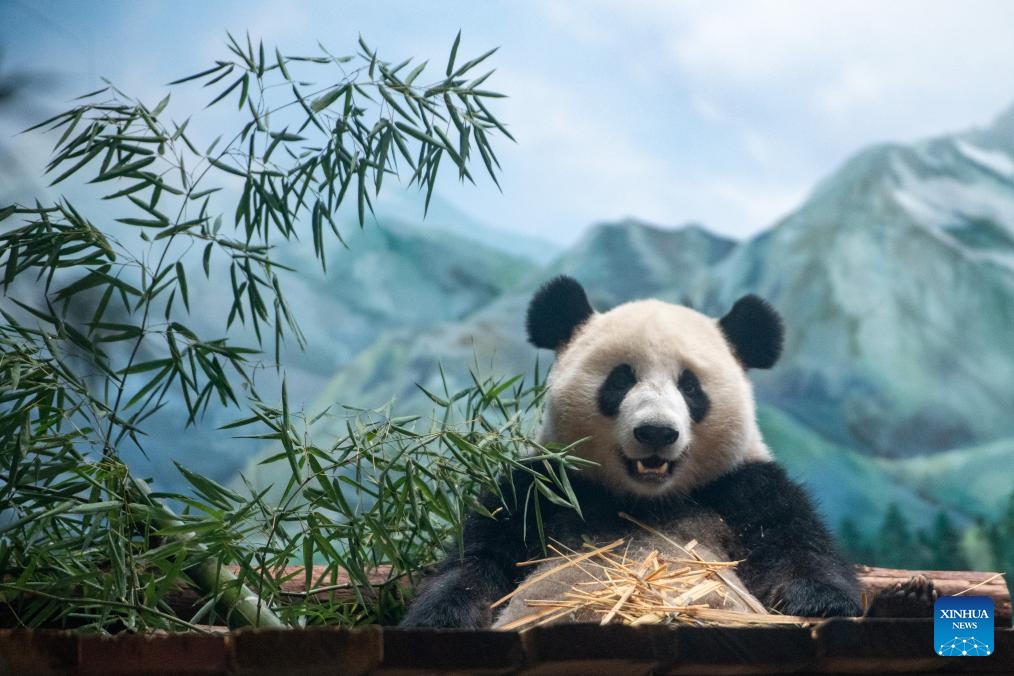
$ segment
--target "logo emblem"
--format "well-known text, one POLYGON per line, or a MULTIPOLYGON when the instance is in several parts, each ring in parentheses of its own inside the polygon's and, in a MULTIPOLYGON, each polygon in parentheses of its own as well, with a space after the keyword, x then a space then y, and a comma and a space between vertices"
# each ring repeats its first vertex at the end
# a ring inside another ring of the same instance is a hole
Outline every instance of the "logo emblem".
POLYGON ((987 656, 992 654, 994 647, 994 603, 990 597, 978 596, 941 596, 935 601, 934 614, 934 653, 943 656, 987 656))

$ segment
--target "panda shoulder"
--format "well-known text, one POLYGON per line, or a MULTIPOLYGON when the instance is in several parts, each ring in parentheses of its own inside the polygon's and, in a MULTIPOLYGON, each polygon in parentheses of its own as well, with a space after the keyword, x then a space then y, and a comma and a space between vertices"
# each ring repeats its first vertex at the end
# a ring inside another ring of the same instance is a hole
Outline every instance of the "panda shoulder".
POLYGON ((803 487, 789 477, 785 469, 773 460, 761 460, 744 463, 708 484, 695 491, 695 499, 706 504, 726 507, 720 512, 730 509, 737 512, 763 511, 766 507, 777 504, 783 505, 804 503, 809 506, 811 501, 803 487))

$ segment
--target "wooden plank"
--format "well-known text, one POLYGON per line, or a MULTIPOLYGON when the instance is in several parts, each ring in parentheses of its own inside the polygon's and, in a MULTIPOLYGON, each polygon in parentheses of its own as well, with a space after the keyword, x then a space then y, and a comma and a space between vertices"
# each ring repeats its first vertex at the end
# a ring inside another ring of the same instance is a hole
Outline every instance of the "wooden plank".
POLYGON ((993 599, 995 610, 995 627, 1010 626, 1012 622, 1011 596, 1002 573, 978 571, 946 571, 894 569, 857 565, 856 568, 864 598, 870 599, 880 591, 889 588, 898 583, 905 582, 913 576, 921 574, 931 579, 940 595, 958 595, 987 596, 993 599))
MULTIPOLYGON (((981 571, 944 571, 896 569, 857 565, 856 569, 864 598, 868 600, 882 590, 887 589, 920 573, 931 579, 941 595, 954 595, 961 594, 987 596, 994 600, 996 627, 1010 626, 1012 619, 1011 597, 1004 577, 1000 573, 981 571)), ((339 570, 336 574, 328 573, 327 566, 314 566, 311 579, 311 591, 317 590, 314 595, 323 602, 338 602, 352 600, 355 596, 352 584, 345 572, 339 570)), ((307 587, 303 567, 291 566, 278 571, 276 576, 285 578, 281 585, 284 593, 300 598, 305 596, 307 587)), ((172 595, 170 606, 185 614, 188 608, 197 609, 197 595, 191 590, 182 589, 172 595)), ((389 567, 383 566, 370 573, 369 579, 372 586, 391 583, 389 567)), ((234 566, 230 570, 237 572, 238 568, 234 566)), ((403 579, 399 584, 406 584, 403 579)))
MULTIPOLYGON (((1003 575, 999 573, 979 571, 937 571, 893 569, 859 565, 856 568, 864 599, 869 600, 879 592, 918 574, 923 574, 932 580, 941 596, 963 594, 991 597, 995 605, 995 623, 996 627, 1011 626, 1012 620, 1011 596, 1003 575)), ((313 566, 310 591, 320 602, 335 603, 353 600, 356 595, 351 580, 343 570, 329 571, 327 566, 313 566)), ((308 591, 303 567, 289 566, 275 572, 276 579, 283 578, 281 585, 284 594, 295 599, 304 597, 308 591)), ((167 603, 181 618, 190 619, 202 604, 194 589, 180 588, 168 594, 167 603)), ((390 579, 390 568, 382 566, 373 571, 368 577, 371 588, 393 583, 407 587, 407 579, 395 580, 390 579)), ((0 604, 0 626, 14 626, 13 618, 5 617, 0 604)), ((238 566, 229 566, 231 572, 238 573, 238 566)))

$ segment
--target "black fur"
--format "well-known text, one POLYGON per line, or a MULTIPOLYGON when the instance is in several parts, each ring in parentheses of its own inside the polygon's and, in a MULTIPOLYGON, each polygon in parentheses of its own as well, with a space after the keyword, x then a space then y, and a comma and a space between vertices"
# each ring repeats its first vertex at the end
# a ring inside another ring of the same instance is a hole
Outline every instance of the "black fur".
POLYGON ((746 464, 698 491, 695 497, 703 503, 711 505, 725 520, 742 548, 745 559, 737 568, 737 573, 751 592, 766 605, 784 614, 808 616, 859 615, 858 584, 853 569, 837 551, 833 539, 803 488, 789 479, 781 467, 772 462, 746 464))
POLYGON ((571 277, 559 276, 544 284, 533 297, 527 310, 526 325, 529 341, 536 347, 556 350, 565 345, 571 338, 576 328, 586 321, 594 312, 581 285, 571 277))
POLYGON ((603 382, 599 389, 597 399, 598 407, 603 416, 614 417, 618 415, 620 406, 627 393, 636 383, 636 376, 632 368, 627 364, 620 364, 614 368, 603 382))
MULTIPOLYGON (((766 605, 786 613, 811 616, 858 615, 858 586, 852 568, 841 558, 806 494, 774 463, 755 463, 743 466, 687 497, 648 499, 617 495, 575 474, 570 479, 585 519, 572 510, 542 500, 541 509, 546 536, 577 550, 586 536, 596 541, 609 541, 629 534, 635 526, 617 515, 622 511, 665 532, 668 524, 713 521, 716 514, 729 525, 724 541, 717 543, 734 559, 743 559, 737 571, 747 588, 766 605)), ((525 510, 524 497, 529 494, 530 475, 520 470, 501 486, 502 496, 519 496, 520 503, 503 505, 492 495, 485 496, 482 503, 491 511, 499 509, 496 520, 473 513, 467 517, 464 529, 464 552, 453 549, 421 588, 402 624, 408 626, 459 627, 474 628, 489 627, 494 617, 489 604, 511 592, 531 569, 516 567, 517 562, 542 555, 532 509, 525 510)))
POLYGON ((727 314, 719 320, 720 327, 733 348, 744 368, 770 369, 777 361, 781 354, 784 338, 784 329, 780 316, 768 302, 755 295, 747 295, 738 300, 727 314))
POLYGON ((678 388, 686 401, 691 418, 694 423, 700 423, 706 416, 710 409, 710 399, 702 387, 696 374, 691 369, 686 369, 680 374, 677 384, 678 388))

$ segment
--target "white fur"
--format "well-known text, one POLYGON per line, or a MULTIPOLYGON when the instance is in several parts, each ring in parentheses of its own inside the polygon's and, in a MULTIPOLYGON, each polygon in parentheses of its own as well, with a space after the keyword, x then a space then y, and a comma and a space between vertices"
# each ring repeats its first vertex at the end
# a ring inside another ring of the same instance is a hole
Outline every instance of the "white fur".
POLYGON ((539 441, 567 444, 589 437, 572 452, 598 463, 597 467, 586 469, 585 473, 613 491, 649 496, 672 492, 690 492, 749 460, 772 459, 757 427, 752 387, 715 320, 685 307, 654 300, 644 300, 624 304, 604 313, 595 313, 579 327, 570 341, 558 351, 556 363, 549 378, 546 415, 539 441), (625 458, 637 459, 650 453, 634 440, 633 429, 642 424, 668 425, 679 431, 679 440, 664 452, 666 459, 679 460, 671 479, 649 483, 632 478, 627 471, 625 458), (638 382, 626 395, 615 418, 601 415, 597 402, 599 388, 613 368, 624 363, 632 366, 638 382), (710 411, 700 423, 693 423, 685 400, 677 388, 676 382, 685 367, 694 370, 710 400, 710 411))

